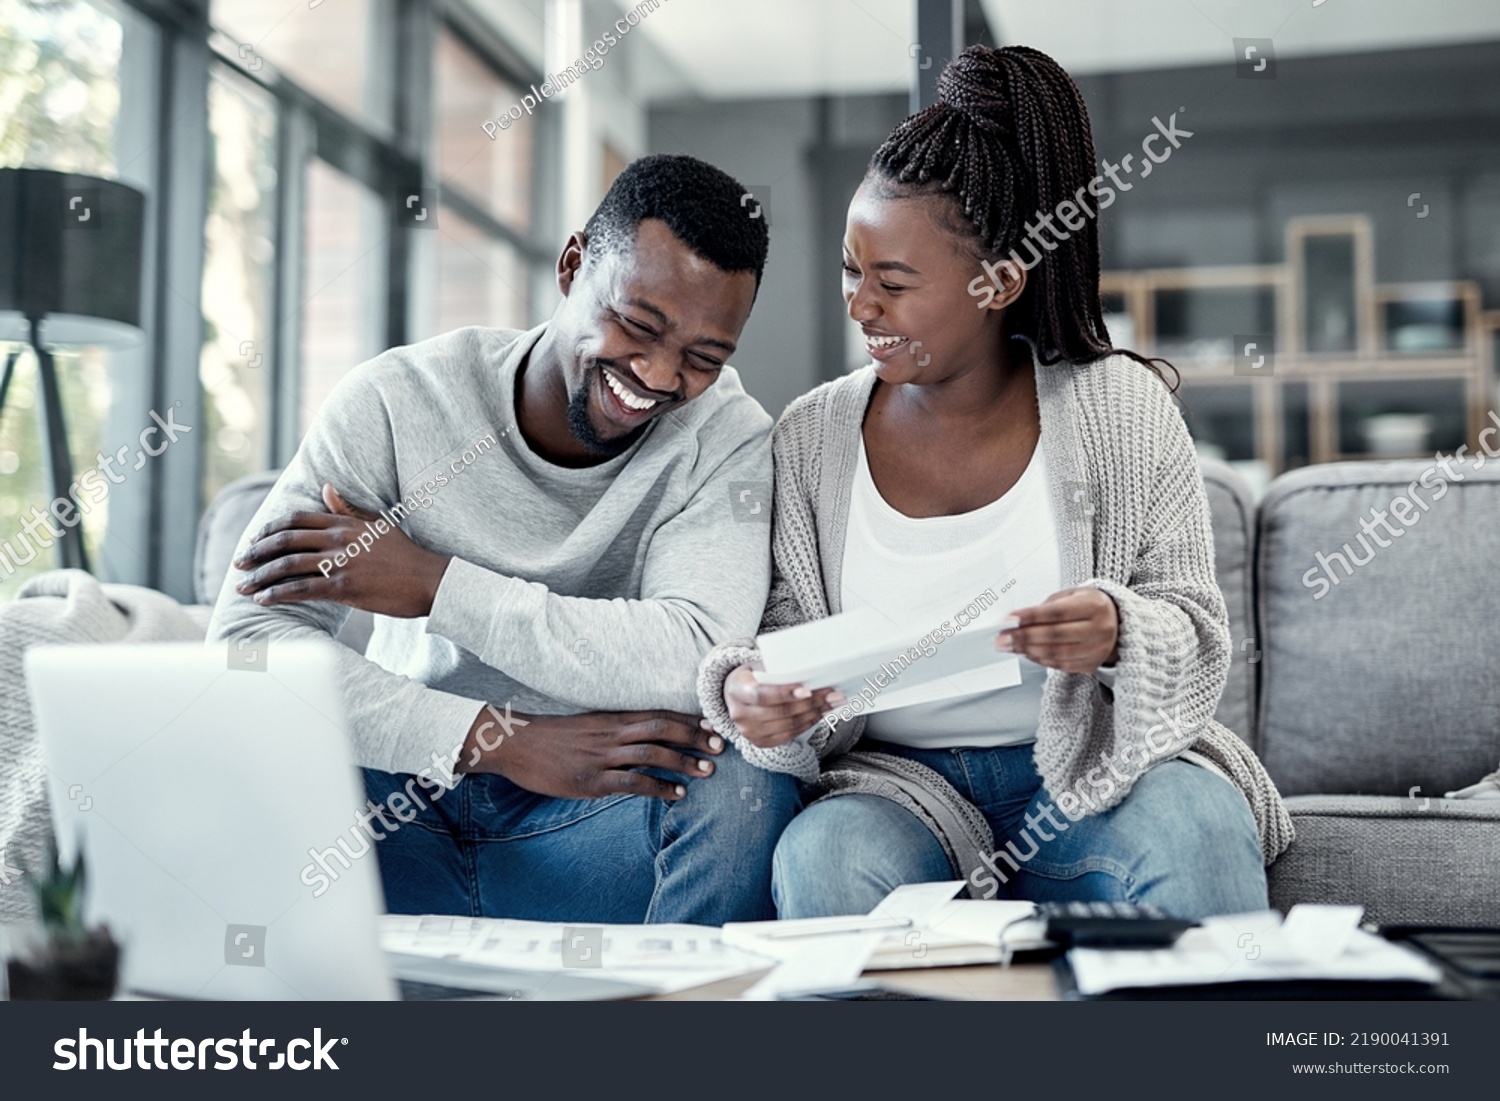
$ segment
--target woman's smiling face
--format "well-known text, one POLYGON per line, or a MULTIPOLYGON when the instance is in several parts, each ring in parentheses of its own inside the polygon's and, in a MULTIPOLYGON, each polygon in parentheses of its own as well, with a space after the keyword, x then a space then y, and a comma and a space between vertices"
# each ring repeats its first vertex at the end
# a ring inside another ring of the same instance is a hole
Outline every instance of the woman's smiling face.
POLYGON ((887 198, 868 178, 855 194, 848 211, 843 260, 843 293, 851 319, 860 325, 878 377, 890 384, 936 384, 990 358, 1001 344, 1000 327, 1004 307, 1014 301, 1024 281, 995 296, 975 295, 969 289, 977 276, 988 278, 970 243, 949 227, 962 220, 955 200, 942 194, 887 198))

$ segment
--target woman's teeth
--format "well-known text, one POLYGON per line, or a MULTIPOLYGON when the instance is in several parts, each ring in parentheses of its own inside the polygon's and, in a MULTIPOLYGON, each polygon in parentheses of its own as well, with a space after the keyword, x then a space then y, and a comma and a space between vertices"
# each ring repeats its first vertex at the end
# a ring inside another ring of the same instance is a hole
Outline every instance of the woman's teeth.
POLYGON ((890 337, 872 337, 866 336, 866 341, 867 345, 873 348, 885 348, 892 347, 904 342, 907 338, 898 336, 890 337))
POLYGON ((606 370, 604 377, 611 390, 615 395, 627 408, 637 411, 643 411, 654 407, 658 402, 654 400, 640 397, 628 389, 606 370))

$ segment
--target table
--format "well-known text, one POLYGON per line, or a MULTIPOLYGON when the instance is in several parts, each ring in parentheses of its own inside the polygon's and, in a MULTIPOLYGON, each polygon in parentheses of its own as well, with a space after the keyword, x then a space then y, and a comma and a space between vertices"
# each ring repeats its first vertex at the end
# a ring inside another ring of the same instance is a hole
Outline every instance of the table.
MULTIPOLYGON (((1017 963, 1008 968, 987 965, 866 972, 864 978, 896 989, 948 999, 983 1001, 1054 1001, 1060 996, 1051 966, 1047 963, 1017 963)), ((659 1001, 691 1000, 696 1001, 733 1000, 756 982, 765 972, 758 972, 646 1000, 659 1001)))

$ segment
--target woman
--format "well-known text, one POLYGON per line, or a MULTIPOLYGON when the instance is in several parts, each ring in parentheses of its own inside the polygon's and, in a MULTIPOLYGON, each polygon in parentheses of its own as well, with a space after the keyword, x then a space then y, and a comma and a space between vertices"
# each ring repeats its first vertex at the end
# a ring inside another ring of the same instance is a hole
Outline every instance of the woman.
POLYGON ((1114 199, 1098 178, 1086 110, 1074 83, 1052 59, 1028 47, 966 49, 941 75, 938 103, 904 121, 878 150, 848 212, 843 287, 851 318, 863 328, 873 365, 808 393, 787 410, 776 429, 775 578, 762 630, 773 630, 858 608, 930 634, 931 646, 961 631, 995 630, 995 648, 1011 656, 937 693, 893 676, 882 697, 849 700, 828 688, 758 685, 751 646, 719 646, 699 670, 705 723, 734 740, 755 764, 812 779, 825 795, 791 823, 776 848, 774 890, 782 917, 865 912, 900 883, 966 878, 974 896, 1149 903, 1186 918, 1266 907, 1265 867, 1291 840, 1291 824, 1273 785, 1248 747, 1212 719, 1231 661, 1225 605, 1215 582, 1207 504, 1191 441, 1166 385, 1148 360, 1112 348, 1100 310, 1097 205, 1114 199), (947 624, 918 622, 935 608, 956 610, 947 624))

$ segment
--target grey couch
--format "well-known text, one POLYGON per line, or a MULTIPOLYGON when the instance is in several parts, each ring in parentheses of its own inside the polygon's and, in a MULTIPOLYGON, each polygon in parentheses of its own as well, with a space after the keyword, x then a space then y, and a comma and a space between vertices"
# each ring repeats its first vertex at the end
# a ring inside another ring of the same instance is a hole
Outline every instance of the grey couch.
POLYGON ((1500 926, 1500 801, 1444 800, 1441 793, 1473 784, 1500 760, 1500 462, 1449 484, 1443 498, 1418 485, 1427 510, 1413 506, 1402 514, 1419 516, 1396 538, 1381 527, 1361 545, 1361 521, 1388 507, 1432 465, 1420 461, 1340 463, 1300 469, 1274 481, 1257 509, 1243 480, 1221 462, 1202 462, 1214 530, 1218 578, 1228 604, 1236 658, 1216 716, 1255 748, 1288 802, 1298 839, 1270 869, 1271 902, 1282 910, 1297 902, 1361 903, 1372 921, 1500 926), (1340 583, 1329 581, 1319 554, 1340 583))
MULTIPOLYGON (((1271 901, 1282 910, 1303 901, 1362 903, 1370 921, 1500 925, 1500 801, 1454 801, 1437 797, 1472 783, 1500 763, 1500 465, 1451 484, 1442 500, 1419 488, 1431 507, 1411 529, 1344 576, 1319 599, 1303 580, 1319 552, 1329 557, 1348 541, 1361 558, 1360 521, 1404 491, 1429 466, 1424 462, 1330 464, 1300 470, 1277 479, 1257 508, 1243 479, 1223 463, 1205 460, 1202 469, 1212 516, 1219 583, 1228 605, 1235 657, 1216 717, 1256 749, 1287 800, 1299 836, 1270 870, 1271 901)), ((203 516, 194 582, 200 602, 214 602, 236 543, 275 479, 275 473, 245 478, 224 490, 203 516)), ((360 650, 369 637, 370 617, 355 613, 340 638, 360 650)))

